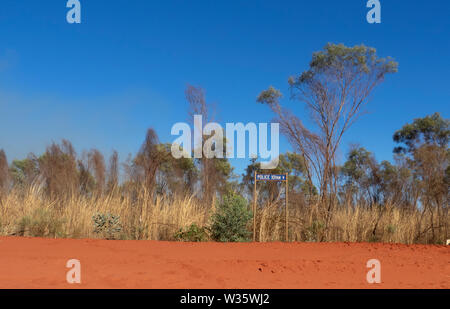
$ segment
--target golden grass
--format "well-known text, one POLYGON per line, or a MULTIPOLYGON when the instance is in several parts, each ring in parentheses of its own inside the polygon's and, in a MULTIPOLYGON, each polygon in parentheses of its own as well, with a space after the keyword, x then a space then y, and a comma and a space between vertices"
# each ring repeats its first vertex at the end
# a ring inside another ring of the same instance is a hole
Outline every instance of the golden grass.
MULTIPOLYGON (((450 219, 448 215, 444 218, 444 223, 436 216, 432 217, 428 211, 424 213, 420 210, 403 209, 392 205, 384 205, 370 209, 363 207, 342 207, 334 210, 329 224, 329 228, 325 230, 325 224, 313 207, 298 208, 290 209, 289 214, 289 241, 314 241, 343 242, 377 242, 410 244, 417 243, 429 243, 444 244, 448 236, 448 228, 450 224, 450 219), (434 237, 431 228, 431 219, 433 217, 434 237)), ((281 207, 270 205, 259 210, 257 214, 257 228, 258 238, 262 241, 284 240, 285 230, 285 214, 281 207)))
POLYGON ((120 216, 122 228, 121 238, 130 239, 171 240, 176 230, 193 223, 204 225, 206 224, 207 213, 197 205, 192 197, 176 198, 172 200, 161 198, 151 199, 145 190, 141 190, 134 199, 114 193, 97 197, 88 197, 80 195, 74 195, 64 199, 56 200, 50 200, 38 187, 32 187, 23 192, 19 190, 12 190, 3 200, 1 204, 0 219, 1 235, 13 235, 22 234, 26 236, 51 236, 75 238, 95 238, 99 236, 94 233, 92 216, 98 214, 112 214, 120 216), (36 218, 39 213, 45 213, 48 218, 61 222, 62 227, 58 235, 33 235, 27 230, 19 234, 21 219, 26 218, 36 218))
MULTIPOLYGON (((193 197, 177 197, 173 198, 161 197, 152 199, 145 189, 138 191, 134 197, 113 192, 99 196, 88 197, 81 195, 75 195, 60 199, 49 199, 40 187, 32 186, 24 190, 14 189, 0 200, 0 235, 11 235, 75 238, 97 238, 102 236, 94 233, 92 215, 111 213, 120 216, 121 228, 120 239, 174 240, 174 235, 180 228, 184 228, 194 223, 200 226, 208 226, 214 208, 205 208, 193 197)), ((445 227, 441 226, 434 230, 434 239, 430 228, 431 218, 429 213, 418 210, 404 210, 393 205, 387 205, 370 209, 361 207, 341 207, 334 210, 328 229, 324 229, 324 223, 317 214, 317 207, 309 206, 301 207, 290 204, 289 223, 289 236, 291 241, 330 241, 363 242, 369 241, 401 243, 444 243, 448 237, 446 229, 449 225, 449 217, 444 218, 445 227)), ((284 240, 285 222, 284 210, 281 202, 259 208, 256 219, 257 223, 257 236, 260 241, 277 241, 284 240)), ((438 218, 433 218, 434 226, 439 227, 438 218)))

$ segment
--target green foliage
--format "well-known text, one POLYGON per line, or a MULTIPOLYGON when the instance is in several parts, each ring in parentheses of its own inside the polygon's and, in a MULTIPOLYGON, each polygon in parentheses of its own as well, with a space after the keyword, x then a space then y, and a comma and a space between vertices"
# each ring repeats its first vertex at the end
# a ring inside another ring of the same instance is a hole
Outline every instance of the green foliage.
POLYGON ((339 74, 345 71, 352 72, 353 75, 371 75, 378 79, 382 79, 386 73, 396 73, 398 69, 398 63, 389 57, 385 58, 381 58, 377 56, 375 48, 364 46, 366 45, 357 45, 352 47, 348 47, 343 44, 336 44, 328 43, 321 52, 315 52, 310 63, 310 69, 304 72, 296 78, 290 78, 289 82, 291 86, 297 86, 303 83, 309 83, 318 78, 320 74, 339 74))
POLYGON ((107 239, 118 239, 119 233, 123 230, 120 222, 120 217, 112 214, 97 214, 92 217, 94 228, 94 233, 98 234, 107 239))
MULTIPOLYGON (((167 193, 167 191, 174 193, 177 191, 189 192, 197 177, 198 171, 193 158, 183 158, 176 159, 172 156, 171 151, 172 144, 168 143, 158 145, 157 149, 159 157, 161 158, 161 164, 159 168, 159 172, 164 180, 163 184, 159 183, 157 185, 157 192, 160 194, 167 193)), ((180 150, 183 151, 182 147, 178 146, 180 150)))
POLYGON ((243 242, 249 240, 251 233, 248 229, 248 225, 252 217, 252 214, 245 199, 241 196, 235 193, 229 193, 224 196, 222 202, 218 204, 216 212, 212 218, 211 235, 214 240, 222 242, 243 242))
POLYGON ((208 238, 207 228, 205 227, 201 227, 195 224, 191 224, 190 226, 184 229, 183 228, 179 230, 175 233, 174 238, 179 241, 192 242, 200 242, 207 241, 209 237, 208 238))
POLYGON ((357 148, 353 149, 349 152, 347 160, 342 168, 342 173, 346 176, 356 181, 362 178, 365 174, 367 167, 371 162, 373 157, 371 153, 365 149, 361 147, 362 148, 357 148))
POLYGON ((38 209, 30 216, 24 216, 18 223, 16 234, 20 236, 45 237, 66 237, 63 231, 64 219, 59 218, 52 214, 46 209, 38 209))
POLYGON ((353 147, 350 151, 347 157, 347 160, 342 167, 340 172, 345 181, 344 185, 344 189, 348 191, 363 193, 362 195, 369 194, 365 197, 373 203, 379 200, 379 191, 381 183, 380 166, 376 161, 372 153, 361 147, 353 147))
POLYGON ((393 135, 394 142, 401 144, 393 150, 399 158, 404 158, 405 164, 411 171, 415 187, 421 191, 420 198, 421 202, 427 207, 442 207, 443 212, 440 215, 445 222, 445 207, 448 203, 449 173, 450 151, 448 144, 450 140, 450 120, 442 118, 439 112, 422 118, 415 119, 412 123, 405 125, 393 135))
POLYGON ((282 93, 277 89, 272 86, 271 86, 266 90, 262 91, 258 97, 257 98, 257 103, 272 105, 278 103, 278 100, 283 97, 282 93))
POLYGON ((447 147, 450 140, 450 120, 442 118, 439 113, 433 113, 435 114, 420 118, 414 119, 413 123, 404 125, 401 129, 396 132, 393 137, 394 142, 406 144, 403 146, 399 146, 394 149, 394 153, 411 153, 422 145, 424 144, 431 145, 436 145, 443 148, 447 147))
POLYGON ((37 161, 29 158, 21 160, 13 160, 10 168, 10 172, 12 177, 15 184, 24 185, 27 181, 31 181, 34 176, 38 174, 39 170, 37 161))

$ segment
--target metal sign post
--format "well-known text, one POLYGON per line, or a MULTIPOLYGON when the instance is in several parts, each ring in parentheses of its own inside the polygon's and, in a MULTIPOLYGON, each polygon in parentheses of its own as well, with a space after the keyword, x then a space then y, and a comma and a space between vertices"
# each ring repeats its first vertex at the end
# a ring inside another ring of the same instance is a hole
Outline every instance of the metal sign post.
POLYGON ((285 182, 285 195, 286 193, 285 202, 285 207, 286 211, 285 218, 285 241, 287 242, 289 241, 288 232, 288 173, 279 175, 275 174, 258 174, 255 170, 254 175, 254 185, 253 208, 253 241, 256 242, 256 213, 257 209, 256 202, 256 185, 257 181, 270 181, 285 182))

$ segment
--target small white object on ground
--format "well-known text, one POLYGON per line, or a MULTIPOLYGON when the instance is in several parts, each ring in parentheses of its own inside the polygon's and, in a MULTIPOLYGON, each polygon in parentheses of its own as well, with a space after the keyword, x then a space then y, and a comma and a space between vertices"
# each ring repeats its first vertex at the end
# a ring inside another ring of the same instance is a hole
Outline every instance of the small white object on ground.
POLYGON ((450 245, 450 239, 448 239, 446 245, 450 245))

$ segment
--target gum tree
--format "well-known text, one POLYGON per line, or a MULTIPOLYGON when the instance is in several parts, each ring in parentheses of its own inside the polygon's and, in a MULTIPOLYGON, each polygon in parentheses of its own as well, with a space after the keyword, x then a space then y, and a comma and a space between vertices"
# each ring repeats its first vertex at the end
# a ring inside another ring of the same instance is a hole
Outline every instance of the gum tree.
POLYGON ((390 58, 379 58, 374 48, 362 45, 350 47, 341 44, 333 44, 329 43, 320 51, 314 53, 308 69, 299 75, 290 77, 289 82, 292 100, 300 102, 306 107, 315 128, 307 128, 303 123, 300 118, 280 104, 281 92, 272 87, 262 92, 256 102, 268 104, 277 117, 275 121, 279 122, 282 133, 287 137, 295 151, 302 155, 307 163, 307 175, 311 182, 314 178, 318 183, 320 190, 320 208, 325 216, 327 227, 329 222, 337 191, 337 174, 336 154, 341 141, 344 134, 364 111, 363 107, 368 102, 373 91, 379 84, 383 82, 387 74, 397 72, 398 64, 390 58))
MULTIPOLYGON (((415 238, 419 239, 426 231, 430 230, 432 235, 432 241, 436 240, 436 230, 445 230, 440 235, 448 233, 448 212, 450 177, 450 149, 447 147, 450 140, 450 119, 445 119, 438 113, 433 114, 422 118, 413 119, 415 120, 411 123, 404 125, 400 130, 396 131, 393 137, 394 141, 400 145, 393 150, 396 154, 404 157, 409 167, 413 172, 414 178, 418 185, 422 203, 422 211, 431 213, 429 226, 415 238)), ((446 241, 444 236, 439 242, 446 241)), ((422 222, 419 222, 419 229, 422 222)))

